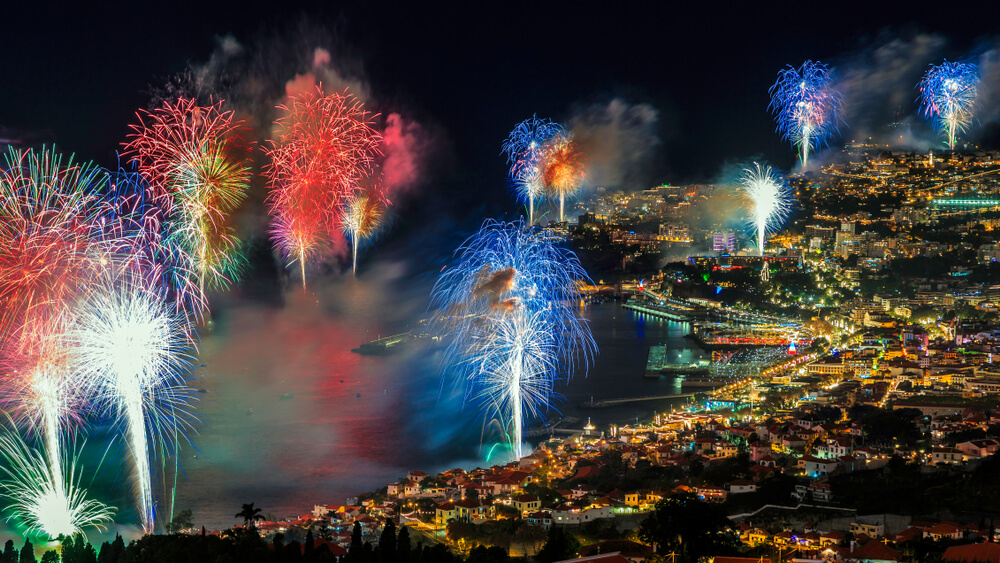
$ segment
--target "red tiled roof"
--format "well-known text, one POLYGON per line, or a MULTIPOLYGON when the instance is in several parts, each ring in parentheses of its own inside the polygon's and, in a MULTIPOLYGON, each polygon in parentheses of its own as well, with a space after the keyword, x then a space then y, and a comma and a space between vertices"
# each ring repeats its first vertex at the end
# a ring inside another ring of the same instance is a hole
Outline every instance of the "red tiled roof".
POLYGON ((1000 544, 989 542, 958 546, 953 546, 946 549, 942 557, 942 561, 950 561, 972 563, 972 562, 989 563, 1000 563, 1000 544))
POLYGON ((878 541, 869 541, 859 548, 855 549, 853 553, 848 557, 852 559, 865 560, 900 561, 901 552, 885 545, 878 541))

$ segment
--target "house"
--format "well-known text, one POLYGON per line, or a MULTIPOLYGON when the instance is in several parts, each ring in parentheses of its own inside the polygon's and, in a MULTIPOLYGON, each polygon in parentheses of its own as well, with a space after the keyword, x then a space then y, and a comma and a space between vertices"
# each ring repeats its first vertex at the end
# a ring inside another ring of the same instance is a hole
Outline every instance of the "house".
POLYGON ((846 535, 840 532, 836 531, 831 531, 821 534, 820 540, 822 546, 826 546, 837 545, 845 539, 846 535))
POLYGON ((536 496, 525 494, 514 496, 512 500, 512 505, 517 511, 523 515, 527 513, 539 511, 541 505, 540 501, 536 496))
POLYGON ((943 562, 970 563, 976 562, 981 563, 1000 563, 1000 544, 992 542, 986 543, 979 543, 967 545, 947 547, 941 559, 943 562))
POLYGON ((964 459, 964 453, 960 450, 956 448, 944 447, 932 447, 932 464, 937 464, 941 463, 948 464, 961 464, 964 459))
POLYGON ((771 536, 765 529, 755 528, 748 533, 746 537, 746 542, 752 547, 767 542, 771 536))
POLYGON ((923 530, 923 537, 938 541, 942 539, 949 539, 958 540, 962 539, 963 533, 960 527, 953 523, 949 522, 942 522, 923 530))
POLYGON ((828 438, 825 443, 817 448, 816 457, 823 459, 836 459, 842 456, 851 455, 853 452, 853 443, 851 439, 846 437, 828 438))
POLYGON ((833 498, 831 486, 828 482, 815 482, 810 484, 807 489, 811 495, 812 499, 817 502, 830 502, 833 498))
POLYGON ((548 530, 552 524, 552 516, 550 512, 544 511, 532 513, 525 517, 525 521, 530 524, 542 527, 544 529, 548 530))
POLYGON ((439 526, 445 526, 449 522, 457 518, 458 512, 454 502, 445 502, 436 506, 435 511, 435 523, 439 526))
POLYGON ((696 495, 702 500, 706 502, 723 503, 726 499, 729 493, 724 489, 719 487, 705 486, 699 486, 694 489, 696 495))
POLYGON ((569 525, 580 524, 603 518, 614 518, 613 507, 607 506, 596 508, 581 508, 562 505, 551 509, 552 523, 558 525, 569 525))
POLYGON ((395 483, 391 483, 387 485, 387 494, 392 497, 398 497, 404 494, 405 488, 405 484, 397 482, 395 483))
POLYGON ((835 470, 838 464, 836 460, 821 459, 810 455, 806 455, 799 459, 797 464, 799 469, 803 470, 806 476, 813 477, 817 477, 828 474, 835 470))
POLYGON ((875 538, 884 536, 884 524, 874 523, 865 523, 853 522, 850 526, 850 532, 855 535, 861 534, 865 534, 870 537, 875 538))
POLYGON ((454 502, 455 508, 457 512, 456 517, 465 521, 488 520, 495 518, 495 507, 491 504, 479 499, 467 499, 454 502))
POLYGON ((729 483, 729 490, 730 494, 740 494, 756 492, 757 488, 756 484, 752 481, 746 480, 736 480, 729 483))
POLYGON ((994 439, 984 439, 982 440, 976 440, 959 443, 954 447, 961 451, 965 459, 982 458, 993 454, 1000 450, 1000 442, 994 439))
POLYGON ((854 561, 862 561, 866 563, 891 563, 900 561, 902 553, 876 540, 870 540, 862 546, 852 551, 846 547, 847 553, 841 553, 843 559, 854 561))

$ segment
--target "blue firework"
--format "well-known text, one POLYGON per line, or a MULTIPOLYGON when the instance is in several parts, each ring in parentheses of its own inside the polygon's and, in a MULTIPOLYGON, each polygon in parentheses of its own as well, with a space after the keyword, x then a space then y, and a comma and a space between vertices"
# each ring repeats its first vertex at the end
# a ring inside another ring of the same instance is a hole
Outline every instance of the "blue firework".
POLYGON ((547 143, 552 139, 566 134, 563 126, 550 120, 534 116, 516 125, 502 145, 500 150, 507 155, 507 161, 510 167, 509 174, 520 198, 527 203, 529 210, 529 224, 533 223, 534 202, 541 197, 545 187, 543 155, 547 143))
POLYGON ((831 72, 823 63, 806 60, 799 69, 790 65, 779 71, 777 80, 768 91, 771 97, 769 109, 775 116, 777 132, 797 149, 804 168, 808 163, 809 153, 827 144, 830 137, 838 131, 837 125, 843 104, 843 97, 832 85, 831 72))
POLYGON ((466 386, 466 400, 478 404, 487 416, 498 418, 509 433, 515 455, 520 456, 523 424, 527 417, 537 415, 552 403, 554 381, 570 376, 579 363, 588 366, 597 350, 588 325, 580 311, 580 282, 590 281, 575 254, 557 244, 558 239, 546 231, 526 227, 522 221, 507 223, 487 220, 478 233, 467 240, 457 251, 458 263, 444 272, 434 286, 433 301, 439 310, 439 322, 448 334, 449 344, 445 355, 447 368, 466 386))
POLYGON ((957 135, 966 132, 972 121, 980 77, 977 66, 969 63, 952 63, 945 61, 939 65, 932 65, 919 84, 921 108, 922 113, 933 121, 935 125, 946 137, 945 142, 949 149, 954 149, 957 135))

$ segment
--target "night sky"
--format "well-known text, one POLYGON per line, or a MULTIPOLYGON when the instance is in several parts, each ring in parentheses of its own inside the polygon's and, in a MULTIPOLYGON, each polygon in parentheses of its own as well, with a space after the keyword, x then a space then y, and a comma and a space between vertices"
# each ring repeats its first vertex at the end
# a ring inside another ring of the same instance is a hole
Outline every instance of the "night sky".
POLYGON ((653 182, 710 181, 725 160, 761 155, 785 169, 793 165, 793 152, 774 134, 766 90, 780 67, 810 58, 836 63, 839 58, 897 36, 936 33, 948 41, 939 55, 960 58, 997 31, 991 17, 975 17, 977 9, 964 3, 959 20, 926 10, 873 7, 869 2, 853 8, 844 3, 800 3, 777 7, 727 7, 714 3, 570 3, 558 8, 539 4, 498 3, 492 12, 476 7, 446 9, 419 3, 354 2, 350 3, 242 2, 169 3, 158 7, 86 7, 79 3, 56 9, 43 2, 17 2, 5 7, 1 40, 4 87, 0 89, 0 125, 49 133, 65 149, 110 165, 136 108, 147 106, 149 89, 190 64, 207 61, 219 37, 229 33, 246 46, 263 37, 290 36, 302 20, 329 30, 336 43, 325 47, 360 61, 373 92, 381 100, 440 126, 452 143, 460 179, 476 179, 503 196, 504 167, 497 147, 512 125, 533 113, 563 120, 577 107, 621 97, 631 103, 647 103, 659 110, 659 144, 643 179, 653 182))

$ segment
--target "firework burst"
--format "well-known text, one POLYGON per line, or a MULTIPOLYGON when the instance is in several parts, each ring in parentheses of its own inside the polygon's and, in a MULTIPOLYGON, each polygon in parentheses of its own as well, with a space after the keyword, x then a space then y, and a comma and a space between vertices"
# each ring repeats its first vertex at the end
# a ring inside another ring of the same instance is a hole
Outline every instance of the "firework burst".
MULTIPOLYGON (((174 102, 166 102, 155 110, 141 114, 124 149, 148 181, 150 203, 160 208, 166 231, 162 244, 181 266, 180 271, 197 276, 196 282, 178 284, 174 289, 181 295, 178 304, 203 306, 206 288, 225 287, 237 276, 241 260, 238 241, 232 221, 234 213, 245 199, 250 179, 250 170, 245 161, 245 148, 238 134, 241 123, 234 120, 234 112, 222 110, 222 102, 209 106, 201 106, 193 99, 180 98, 174 102), (197 287, 197 295, 189 295, 197 287)), ((199 316, 203 310, 195 308, 194 313, 199 316)))
POLYGON ((133 485, 143 529, 150 534, 155 524, 155 507, 152 491, 152 474, 150 460, 155 451, 150 436, 170 436, 157 430, 163 426, 168 412, 187 411, 190 393, 185 381, 190 366, 187 335, 191 333, 184 316, 174 310, 158 296, 147 291, 142 284, 127 278, 117 280, 106 277, 82 302, 74 313, 74 321, 65 334, 65 344, 77 381, 92 388, 90 394, 105 413, 120 421, 127 439, 133 463, 133 485))
POLYGON ((357 257, 360 239, 372 237, 380 225, 384 212, 384 208, 381 202, 371 194, 361 193, 353 196, 347 200, 341 223, 345 235, 350 239, 352 246, 352 270, 356 275, 357 257))
POLYGON ((583 157, 572 138, 566 134, 553 136, 543 149, 543 154, 540 158, 543 163, 544 177, 545 184, 550 192, 554 194, 559 200, 559 221, 564 222, 564 205, 566 197, 575 195, 585 177, 583 157))
POLYGON ((287 262, 299 261, 304 289, 306 263, 317 260, 328 248, 339 229, 337 225, 344 203, 361 189, 360 183, 371 171, 383 137, 369 123, 370 115, 358 99, 345 93, 325 94, 318 88, 295 95, 288 105, 278 107, 286 115, 277 121, 277 138, 267 152, 271 160, 268 170, 271 183, 271 190, 267 201, 272 220, 271 231, 277 250, 287 262))
POLYGON ((509 174, 516 187, 519 196, 526 201, 529 213, 529 225, 534 224, 534 203, 542 197, 545 187, 544 164, 542 158, 545 153, 544 149, 553 138, 566 136, 566 132, 560 124, 534 116, 516 125, 502 145, 500 150, 507 155, 507 161, 510 168, 509 174))
POLYGON ((103 530, 112 520, 114 509, 98 501, 86 498, 87 491, 80 487, 80 477, 76 471, 76 457, 66 463, 56 475, 44 454, 27 446, 15 432, 8 431, 0 436, 0 455, 7 462, 0 467, 0 471, 6 478, 0 481, 0 493, 11 501, 9 508, 12 517, 26 527, 29 534, 42 533, 54 540, 61 535, 71 537, 89 527, 94 527, 103 530))
POLYGON ((828 140, 837 130, 837 125, 843 102, 842 96, 832 85, 831 74, 827 66, 821 63, 806 60, 799 69, 791 66, 778 72, 778 78, 768 91, 771 97, 769 109, 775 116, 778 133, 798 149, 803 168, 807 166, 810 152, 826 145, 828 140))
POLYGON ((514 454, 520 458, 523 426, 527 416, 535 416, 551 404, 555 379, 570 376, 581 359, 586 366, 597 351, 589 327, 579 310, 580 299, 579 282, 589 279, 573 253, 556 245, 557 239, 547 232, 525 227, 523 223, 505 223, 488 220, 477 234, 466 241, 458 251, 458 264, 444 272, 435 285, 433 299, 440 312, 438 321, 450 336, 445 363, 466 384, 468 400, 480 405, 486 415, 498 417, 508 434, 514 454))
POLYGON ((754 168, 748 168, 744 170, 739 180, 739 184, 748 202, 748 210, 751 224, 756 235, 759 252, 763 256, 766 232, 778 230, 783 220, 789 215, 792 199, 791 192, 787 184, 769 167, 754 163, 754 168))
POLYGON ((939 65, 933 65, 927 72, 919 84, 921 108, 926 117, 930 117, 946 137, 945 142, 950 150, 954 149, 957 135, 966 132, 972 121, 980 78, 977 65, 965 63, 952 63, 945 61, 939 65))

